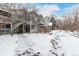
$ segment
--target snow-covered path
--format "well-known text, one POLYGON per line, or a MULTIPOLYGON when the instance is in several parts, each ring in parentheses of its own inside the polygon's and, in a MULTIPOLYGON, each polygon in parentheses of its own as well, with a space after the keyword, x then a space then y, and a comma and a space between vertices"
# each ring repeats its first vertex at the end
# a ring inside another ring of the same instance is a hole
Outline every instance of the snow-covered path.
MULTIPOLYGON (((29 34, 25 34, 21 35, 17 38, 19 38, 19 43, 17 48, 20 50, 25 50, 24 51, 30 48, 34 49, 33 50, 32 54, 33 52, 35 55, 36 52, 40 52, 42 56, 43 55, 47 55, 48 54, 47 51, 50 50, 51 45, 50 44, 50 40, 51 36, 49 36, 46 34, 33 34, 27 35, 29 34)), ((52 49, 52 48, 51 47, 51 49, 52 49)), ((21 52, 22 52, 23 51, 21 51, 21 52)))
POLYGON ((11 35, 1 35, 0 38, 0 56, 15 56, 13 55, 18 56, 16 55, 21 56, 29 56, 27 55, 32 56, 55 56, 53 55, 57 56, 72 55, 79 55, 79 40, 78 35, 76 35, 71 32, 62 31, 58 30, 54 30, 56 31, 53 31, 49 33, 44 34, 42 33, 37 33, 25 34, 27 33, 21 34, 16 35, 18 34, 14 34, 13 38, 11 35))
POLYGON ((38 33, 37 35, 36 33, 30 34, 25 34, 27 33, 23 34, 15 35, 13 37, 9 35, 4 35, 0 36, 0 55, 6 56, 15 55, 20 55, 18 56, 22 55, 26 55, 24 56, 28 55, 32 55, 30 56, 34 55, 38 55, 42 56, 45 55, 43 56, 48 55, 62 55, 62 53, 63 53, 61 48, 57 49, 57 48, 61 46, 55 46, 57 47, 54 46, 56 42, 57 41, 53 42, 51 41, 56 39, 52 36, 52 35, 48 33, 46 34, 42 34, 38 33))
MULTIPOLYGON (((59 48, 61 50, 58 50, 57 51, 58 47, 53 47, 51 40, 55 39, 52 35, 48 34, 28 34, 30 35, 26 34, 22 34, 24 35, 20 35, 18 36, 19 40, 18 42, 19 42, 17 49, 17 55, 23 55, 24 52, 26 56, 27 55, 38 55, 37 53, 39 52, 40 54, 39 55, 53 55, 57 54, 58 55, 62 55, 63 52, 62 52, 61 48, 59 48), (25 51, 29 51, 31 49, 33 50, 29 52, 32 52, 29 54, 25 51), (56 48, 57 48, 56 50, 55 48, 56 48), (19 52, 18 53, 18 51, 19 51, 19 52), (52 52, 53 52, 53 53, 52 54, 52 52), (56 54, 53 54, 54 53, 56 54)), ((60 44, 60 43, 61 42, 57 43, 60 44)), ((60 47, 60 45, 58 46, 60 47)), ((58 41, 59 41, 59 40, 58 39, 58 41)), ((55 42, 56 42, 56 41, 55 40, 55 42)), ((54 44, 55 44, 55 43, 54 42, 54 44)))

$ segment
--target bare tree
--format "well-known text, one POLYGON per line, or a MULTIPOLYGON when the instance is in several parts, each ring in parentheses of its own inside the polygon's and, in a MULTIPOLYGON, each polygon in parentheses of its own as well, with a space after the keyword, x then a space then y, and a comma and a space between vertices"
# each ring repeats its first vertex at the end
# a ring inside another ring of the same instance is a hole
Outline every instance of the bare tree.
POLYGON ((63 21, 63 25, 62 23, 63 27, 62 28, 66 30, 72 30, 70 31, 79 30, 78 26, 79 28, 78 22, 79 22, 78 18, 79 20, 79 12, 77 8, 75 11, 74 9, 71 13, 65 14, 63 16, 64 20, 63 21))

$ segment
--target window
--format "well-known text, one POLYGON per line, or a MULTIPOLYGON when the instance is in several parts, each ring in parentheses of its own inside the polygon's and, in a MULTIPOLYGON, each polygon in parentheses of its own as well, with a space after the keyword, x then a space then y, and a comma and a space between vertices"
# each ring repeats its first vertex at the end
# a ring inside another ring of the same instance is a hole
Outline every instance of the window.
POLYGON ((35 25, 33 25, 32 24, 31 29, 35 29, 35 25))

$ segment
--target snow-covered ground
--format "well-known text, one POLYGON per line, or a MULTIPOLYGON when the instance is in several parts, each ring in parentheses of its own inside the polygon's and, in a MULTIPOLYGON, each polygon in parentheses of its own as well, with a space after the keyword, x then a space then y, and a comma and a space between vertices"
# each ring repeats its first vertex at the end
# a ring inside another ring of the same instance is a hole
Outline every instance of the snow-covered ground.
POLYGON ((20 34, 14 34, 13 36, 9 35, 1 35, 0 38, 0 56, 63 56, 68 55, 68 56, 72 55, 70 56, 75 55, 79 55, 79 37, 78 33, 74 32, 68 32, 60 30, 53 30, 55 31, 51 31, 50 33, 43 34, 45 33, 36 33, 26 34, 28 33, 20 34))
POLYGON ((15 52, 14 52, 17 45, 16 43, 17 39, 16 36, 13 37, 9 35, 3 35, 1 36, 0 37, 0 56, 8 56, 12 55, 10 56, 14 55, 15 52))

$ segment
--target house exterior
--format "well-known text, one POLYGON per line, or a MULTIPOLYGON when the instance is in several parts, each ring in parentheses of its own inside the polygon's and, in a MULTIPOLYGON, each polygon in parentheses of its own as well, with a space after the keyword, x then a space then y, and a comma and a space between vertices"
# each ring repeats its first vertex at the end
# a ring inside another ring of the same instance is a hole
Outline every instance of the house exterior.
MULTIPOLYGON (((1 34, 5 34, 5 33, 7 34, 10 33, 11 30, 13 28, 14 29, 15 28, 15 33, 25 33, 26 32, 28 33, 29 32, 33 33, 33 32, 44 32, 45 33, 45 32, 49 32, 50 30, 52 30, 52 23, 50 22, 50 17, 44 17, 44 18, 43 17, 40 17, 40 15, 37 15, 37 14, 33 14, 31 12, 29 13, 30 15, 26 17, 26 16, 23 16, 25 12, 24 11, 23 9, 19 9, 19 10, 13 10, 16 11, 16 13, 18 15, 12 14, 12 17, 5 17, 6 16, 0 15, 0 24, 4 24, 2 25, 1 30, 0 32, 1 34), (30 18, 27 17, 30 17, 30 18), (33 18, 35 18, 33 19, 33 18), (4 20, 6 20, 4 21, 4 20), (18 25, 18 24, 20 24, 18 25), (24 17, 24 18, 23 17, 24 17), (31 18, 31 19, 30 19, 31 18)), ((5 12, 5 11, 4 12, 5 12)), ((13 12, 14 13, 14 12, 13 12)), ((27 14, 26 15, 27 15, 27 14)), ((1 25, 0 26, 1 26, 1 25)))
MULTIPOLYGON (((13 33, 19 33, 32 32, 36 32, 37 31, 37 27, 36 26, 39 15, 35 14, 37 13, 29 12, 27 14, 27 11, 23 9, 15 9, 17 10, 12 9, 12 13, 10 15, 12 16, 8 17, 1 14, 2 12, 0 14, 0 21, 1 25, 0 26, 1 26, 1 30, 0 33, 3 34, 7 34, 11 32, 12 31, 16 31, 13 33), (8 28, 7 29, 7 27, 8 27, 8 28)), ((7 12, 2 10, 4 15, 5 13, 9 14, 7 12)))
POLYGON ((7 34, 12 32, 13 30, 13 33, 26 33, 24 32, 31 33, 35 33, 40 32, 41 34, 41 32, 45 33, 51 31, 52 29, 52 23, 54 23, 49 21, 51 21, 51 17, 43 17, 42 15, 38 15, 36 12, 32 11, 28 12, 27 10, 21 8, 19 9, 11 9, 11 11, 10 11, 6 9, 0 9, 0 34, 7 34))
POLYGON ((10 17, 10 13, 6 12, 7 11, 0 10, 0 34, 9 33, 10 31, 10 25, 11 21, 10 17), (9 15, 9 16, 8 17, 8 15, 9 15))

